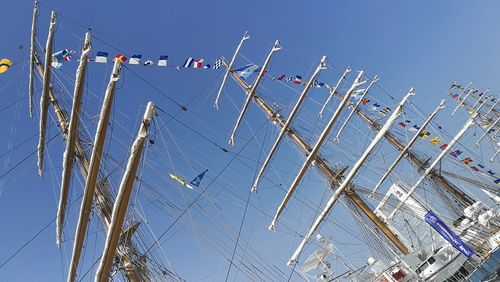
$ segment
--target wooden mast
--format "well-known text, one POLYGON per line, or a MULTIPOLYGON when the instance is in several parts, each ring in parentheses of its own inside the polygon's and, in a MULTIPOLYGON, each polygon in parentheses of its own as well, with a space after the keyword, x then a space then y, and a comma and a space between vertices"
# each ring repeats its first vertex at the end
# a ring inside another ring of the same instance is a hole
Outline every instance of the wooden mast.
MULTIPOLYGON (((350 189, 345 191, 345 195, 351 199, 360 209, 394 245, 402 254, 408 254, 409 252, 406 246, 398 237, 395 233, 393 233, 381 219, 377 217, 369 205, 356 193, 355 189, 350 189)), ((328 180, 331 184, 330 187, 333 191, 341 179, 345 168, 337 171, 331 168, 321 156, 319 153, 315 157, 315 162, 316 166, 320 171, 328 180)), ((276 113, 270 105, 257 95, 255 95, 253 99, 256 104, 265 112, 270 120, 275 122, 277 126, 282 128, 286 124, 286 119, 276 113)), ((304 153, 309 154, 313 147, 307 143, 303 137, 302 138, 293 127, 288 127, 287 134, 291 139, 304 153)), ((236 82, 246 91, 250 90, 250 86, 236 74, 232 73, 230 74, 236 82)), ((225 66, 229 66, 224 62, 225 66)))
POLYGON ((36 20, 38 9, 38 1, 35 0, 34 3, 33 16, 32 21, 31 36, 30 57, 29 80, 29 115, 31 119, 33 115, 33 107, 34 85, 34 74, 35 64, 34 59, 36 51, 36 20))
POLYGON ((38 172, 40 176, 43 176, 43 163, 45 144, 45 135, 47 120, 47 114, 49 101, 48 100, 50 86, 51 74, 52 51, 53 45, 53 38, 56 21, 56 15, 55 11, 52 11, 51 16, 48 36, 46 44, 45 59, 45 68, 43 74, 43 88, 40 101, 40 114, 39 131, 38 154, 38 160, 37 164, 38 168, 38 172))
POLYGON ((385 134, 395 122, 401 113, 403 106, 409 98, 410 96, 414 95, 413 87, 401 101, 397 107, 388 119, 382 128, 377 134, 358 160, 354 165, 340 185, 335 191, 323 210, 315 221, 310 229, 289 261, 288 265, 296 263, 305 245, 314 233, 321 223, 331 210, 340 196, 351 184, 351 182, 354 177, 361 168, 373 150, 383 138, 385 134))
POLYGON ((106 91, 102 106, 95 136, 94 143, 89 166, 89 172, 85 184, 84 194, 81 207, 76 231, 72 257, 68 274, 67 282, 72 282, 76 276, 82 248, 87 229, 90 213, 96 187, 97 179, 105 140, 115 92, 115 87, 116 83, 120 78, 120 71, 123 63, 121 59, 115 58, 114 65, 106 91))
POLYGON ((148 129, 151 119, 154 114, 154 106, 152 102, 149 102, 146 109, 137 137, 132 146, 130 156, 121 182, 112 213, 111 222, 107 234, 105 246, 99 267, 95 276, 95 281, 106 282, 109 280, 109 272, 116 254, 122 228, 130 198, 138 167, 144 145, 144 142, 148 134, 148 129))
MULTIPOLYGON (((107 179, 101 179, 97 184, 95 193, 96 197, 95 203, 105 227, 108 228, 111 216, 113 198, 108 189, 111 185, 107 179)), ((67 136, 69 118, 67 113, 59 104, 54 94, 50 88, 49 90, 49 99, 59 124, 63 136, 67 136)), ((80 165, 80 171, 83 178, 86 179, 89 171, 89 158, 80 139, 75 141, 75 156, 80 165)), ((139 269, 134 264, 130 263, 124 265, 125 267, 124 272, 126 277, 132 282, 138 281, 139 274, 143 271, 139 269)), ((123 262, 131 262, 130 254, 139 254, 138 250, 132 242, 130 242, 125 246, 130 252, 118 254, 123 262)), ((39 58, 35 54, 35 64, 40 76, 44 76, 44 68, 39 58)))
POLYGON ((90 42, 91 37, 90 33, 86 33, 85 40, 83 47, 79 65, 76 74, 75 84, 71 114, 69 125, 69 130, 67 138, 66 147, 63 158, 63 170, 62 174, 59 204, 56 225, 56 242, 58 246, 60 246, 61 240, 61 235, 64 222, 68 196, 75 149, 75 142, 77 138, 81 104, 83 93, 83 89, 85 76, 89 53, 91 49, 90 42))

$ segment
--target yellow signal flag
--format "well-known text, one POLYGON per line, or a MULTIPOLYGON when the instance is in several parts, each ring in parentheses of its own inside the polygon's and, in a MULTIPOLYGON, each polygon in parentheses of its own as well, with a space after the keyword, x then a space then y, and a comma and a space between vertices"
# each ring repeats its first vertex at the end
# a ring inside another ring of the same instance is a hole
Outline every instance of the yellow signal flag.
POLYGON ((193 189, 185 180, 178 176, 170 173, 171 174, 169 174, 171 178, 175 180, 180 184, 183 186, 184 186, 190 189, 193 189))
POLYGON ((434 137, 428 141, 432 144, 438 144, 442 141, 441 140, 437 135, 436 137, 434 137))
POLYGON ((0 73, 2 73, 8 70, 12 65, 12 61, 11 61, 8 59, 5 58, 0 60, 0 73))

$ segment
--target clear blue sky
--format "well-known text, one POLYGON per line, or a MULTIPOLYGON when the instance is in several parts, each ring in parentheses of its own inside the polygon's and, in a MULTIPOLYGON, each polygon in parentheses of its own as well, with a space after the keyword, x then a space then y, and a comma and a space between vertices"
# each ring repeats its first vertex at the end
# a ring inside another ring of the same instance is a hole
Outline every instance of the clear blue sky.
MULTIPOLYGON (((119 51, 127 55, 138 54, 155 60, 160 55, 169 55, 169 63, 179 65, 188 57, 203 57, 210 63, 222 55, 229 58, 245 30, 253 35, 237 62, 242 65, 249 60, 260 65, 274 40, 279 39, 283 47, 271 64, 270 73, 308 76, 323 54, 327 56, 332 68, 322 74, 321 80, 333 84, 347 65, 381 77, 380 85, 397 100, 411 87, 415 87, 417 94, 413 100, 425 114, 434 108, 452 80, 464 83, 471 81, 479 88, 499 89, 500 58, 499 1, 313 1, 99 1, 42 1, 38 32, 40 43, 45 46, 50 10, 55 9, 60 15, 54 50, 67 48, 80 51, 86 27, 91 27, 95 38, 93 42, 94 51, 108 51, 111 57, 119 51)), ((0 76, 0 135, 0 171, 2 187, 0 191, 0 264, 54 218, 56 213, 63 148, 61 138, 57 137, 50 144, 46 175, 42 180, 36 175, 35 158, 31 156, 11 172, 4 174, 36 149, 36 138, 28 139, 38 132, 38 120, 29 120, 26 98, 13 106, 8 106, 27 96, 27 64, 33 2, 0 0, 2 11, 0 35, 0 57, 13 59, 15 67, 0 76), (14 153, 2 155, 17 145, 21 146, 14 153)), ((172 115, 179 110, 164 94, 182 104, 189 104, 189 112, 180 114, 178 118, 206 137, 237 153, 265 120, 255 106, 250 109, 248 121, 242 128, 235 149, 226 145, 230 130, 243 102, 241 92, 231 80, 223 97, 221 110, 217 112, 211 107, 223 71, 164 70, 131 67, 124 70, 113 115, 114 127, 110 152, 118 162, 124 161, 145 105, 149 99, 172 115), (157 92, 134 74, 138 74, 164 93, 157 92)), ((232 232, 238 231, 260 150, 258 142, 252 141, 237 160, 224 170, 211 192, 190 215, 201 226, 197 233, 189 222, 179 231, 168 233, 169 239, 162 245, 168 258, 179 275, 189 281, 219 281, 224 280, 229 263, 210 244, 209 234, 222 237, 225 229, 217 225, 225 221, 232 232), (204 207, 215 220, 209 223, 202 215, 204 207), (235 196, 222 188, 231 189, 235 196)), ((144 168, 144 176, 162 195, 184 209, 199 191, 190 194, 165 177, 172 169, 189 179, 208 167, 210 171, 204 184, 214 179, 231 158, 179 123, 169 122, 167 128, 156 135, 148 157, 152 165, 144 168), (160 179, 152 169, 157 169, 164 179, 160 179)), ((78 201, 71 209, 64 235, 66 242, 60 251, 55 244, 55 225, 50 226, 0 270, 0 281, 60 281, 65 280, 82 188, 81 179, 75 177, 71 201, 78 201)), ((285 264, 300 239, 283 231, 274 234, 267 231, 270 217, 284 195, 267 182, 257 196, 253 195, 238 251, 254 257, 245 260, 271 261, 286 277, 291 273, 285 264), (266 215, 260 214, 257 207, 265 211, 266 215)), ((88 92, 84 103, 90 135, 94 134, 95 120, 111 67, 91 63, 88 79, 88 92)), ((104 235, 95 215, 90 233, 81 275, 86 272, 101 252, 104 235)), ((317 173, 310 173, 300 198, 319 208, 326 186, 317 173), (310 194, 305 188, 321 187, 310 194)), ((303 234, 314 217, 310 210, 297 220, 305 207, 296 201, 294 211, 284 214, 284 221, 303 234)), ((172 209, 170 217, 164 214, 166 203, 161 203, 162 209, 147 211, 153 229, 158 236, 179 214, 172 209)), ((293 153, 288 145, 277 161, 285 164, 293 172, 297 172, 304 155, 293 153)), ((264 95, 287 110, 296 95, 273 97, 277 90, 268 79, 262 84, 271 90, 264 95)), ((277 133, 271 126, 265 126, 256 134, 267 152, 277 133)), ((60 76, 72 95, 72 87, 65 78, 74 79, 75 61, 63 66, 60 76)), ((144 206, 155 194, 142 186, 136 186, 144 206)), ((294 173, 281 175, 275 182, 287 187, 293 179, 294 173)), ((229 280, 243 281, 251 279, 233 268, 229 280)), ((318 96, 308 101, 308 108, 314 108, 314 101, 323 101, 327 93, 313 90, 318 96)), ((60 87, 61 102, 69 108, 70 94, 60 87)), ((234 243, 223 238, 225 255, 231 253, 234 243)), ((110 158, 104 164, 108 173, 117 167, 110 158)), ((448 123, 450 132, 456 132, 461 120, 448 123)), ((338 235, 339 245, 353 239, 344 234, 338 235)), ((41 83, 37 81, 35 105, 37 109, 41 83)), ((58 133, 52 118, 48 136, 58 133)), ((160 113, 159 129, 170 119, 160 113)), ((115 173, 109 178, 117 184, 122 173, 115 173)), ((328 236, 338 231, 333 227, 324 228, 328 236)), ((352 255, 360 266, 366 258, 352 255)), ((394 103, 379 90, 381 100, 394 103)), ((349 245, 344 245, 343 252, 349 253, 349 245)), ((83 281, 91 281, 92 272, 83 281)), ((291 280, 301 280, 295 274, 291 280)))

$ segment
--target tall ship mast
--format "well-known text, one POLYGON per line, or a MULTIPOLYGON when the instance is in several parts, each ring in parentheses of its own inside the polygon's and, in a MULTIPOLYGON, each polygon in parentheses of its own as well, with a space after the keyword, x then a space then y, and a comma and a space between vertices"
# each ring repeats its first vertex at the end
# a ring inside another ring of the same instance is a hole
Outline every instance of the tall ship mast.
MULTIPOLYGON (((23 264, 15 258, 30 248, 39 248, 36 239, 50 233, 54 243, 43 247, 60 255, 60 280, 73 281, 365 281, 383 282, 430 281, 497 281, 500 270, 500 148, 498 91, 466 82, 443 82, 447 89, 434 92, 431 100, 417 87, 409 86, 398 94, 385 91, 384 77, 371 74, 375 70, 339 65, 335 56, 321 54, 300 71, 290 60, 296 56, 291 45, 278 39, 262 40, 257 33, 241 30, 242 38, 234 38, 234 46, 207 59, 209 55, 172 54, 140 47, 128 40, 116 39, 113 34, 34 1, 28 49, 21 51, 26 59, 1 59, 0 74, 25 76, 21 99, 5 106, 18 120, 6 138, 16 137, 17 124, 23 124, 23 138, 3 155, 5 171, 0 178, 22 178, 23 173, 37 175, 36 184, 53 189, 55 201, 50 207, 50 222, 0 263, 0 269, 23 264), (10 167, 10 158, 19 162, 10 167), (429 105, 420 106, 423 98, 429 105)), ((50 259, 40 263, 53 270, 50 259)))

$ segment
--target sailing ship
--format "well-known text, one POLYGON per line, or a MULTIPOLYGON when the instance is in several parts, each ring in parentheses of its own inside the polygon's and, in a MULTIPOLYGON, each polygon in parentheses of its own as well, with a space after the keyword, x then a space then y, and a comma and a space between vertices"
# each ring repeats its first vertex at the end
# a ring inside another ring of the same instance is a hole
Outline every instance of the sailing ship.
MULTIPOLYGON (((203 263, 200 267, 210 274, 212 266, 229 265, 227 272, 214 274, 215 280, 229 279, 259 281, 307 280, 311 281, 484 281, 500 270, 500 198, 496 173, 499 149, 497 133, 500 129, 497 95, 488 89, 483 90, 453 82, 432 113, 423 113, 411 100, 419 92, 412 88, 400 99, 376 96, 378 77, 348 68, 334 72, 337 77, 332 84, 321 79, 321 74, 336 69, 324 55, 309 76, 274 75, 270 65, 282 48, 279 40, 273 43, 262 64, 250 61, 242 67, 243 50, 252 37, 245 32, 230 60, 222 57, 206 69, 220 73, 212 80, 219 83, 213 107, 204 102, 196 107, 190 102, 181 102, 139 75, 133 65, 150 66, 155 62, 139 63, 141 56, 133 55, 127 64, 128 51, 115 55, 110 73, 95 72, 108 77, 103 98, 85 80, 95 81, 89 73, 89 65, 107 62, 107 55, 94 49, 97 45, 114 46, 99 35, 94 45, 92 32, 86 32, 75 73, 58 68, 72 52, 53 52, 59 13, 52 11, 45 47, 39 45, 39 4, 35 1, 32 24, 28 87, 29 115, 35 117, 35 98, 40 94, 37 164, 39 176, 46 176, 47 150, 55 138, 47 138, 49 128, 57 126, 63 141, 49 150, 62 163, 54 245, 69 251, 67 281, 95 280, 154 281, 184 281, 183 274, 170 259, 182 260, 183 247, 163 249, 165 243, 191 227, 195 239, 188 250, 199 247, 203 263), (123 96, 117 95, 128 84, 122 80, 126 72, 150 86, 155 95, 151 101, 138 100, 142 114, 133 113, 136 109, 124 109, 123 96), (434 120, 450 108, 454 105, 451 115, 461 122, 459 130, 452 134, 434 120), (95 246, 103 253, 87 260, 90 228, 97 233, 95 246), (363 258, 352 258, 338 247, 345 243, 363 258), (244 213, 239 223, 226 216, 235 210, 244 213), (207 259, 204 246, 219 256, 214 262, 207 259), (220 121, 211 121, 203 114, 211 110, 220 121), (38 75, 42 93, 34 91, 38 75), (184 121, 180 115, 188 115, 196 121, 184 121), (248 220, 256 224, 250 229, 244 228, 248 220), (243 106, 229 107, 237 99, 243 106), (262 227, 261 221, 269 224, 269 231, 262 227), (186 175, 189 170, 194 176, 193 182, 186 175), (284 89, 292 94, 277 95, 284 89), (131 147, 125 141, 133 136, 131 147), (347 243, 340 234, 352 239, 347 243), (219 141, 228 137, 228 145, 219 141), (312 91, 322 93, 311 97, 312 91)), ((192 66, 203 70, 204 60, 190 58, 170 71, 180 73, 192 66)), ((167 66, 166 57, 157 67, 167 66)), ((193 265, 183 271, 193 271, 193 265)))

